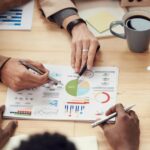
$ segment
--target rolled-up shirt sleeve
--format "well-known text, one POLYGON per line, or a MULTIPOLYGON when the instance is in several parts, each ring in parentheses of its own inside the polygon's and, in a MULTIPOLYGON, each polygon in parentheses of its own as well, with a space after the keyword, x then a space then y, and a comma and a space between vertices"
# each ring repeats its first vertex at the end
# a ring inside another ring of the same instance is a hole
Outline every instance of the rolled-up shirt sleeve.
POLYGON ((62 26, 62 24, 64 20, 65 19, 70 16, 75 15, 77 15, 77 9, 73 8, 67 8, 62 10, 58 12, 57 12, 54 14, 48 17, 49 20, 56 23, 57 25, 62 26))
POLYGON ((77 9, 75 5, 72 0, 39 0, 40 3, 39 3, 43 14, 47 19, 56 23, 60 26, 61 26, 64 19, 72 15, 76 15, 77 13, 77 9))

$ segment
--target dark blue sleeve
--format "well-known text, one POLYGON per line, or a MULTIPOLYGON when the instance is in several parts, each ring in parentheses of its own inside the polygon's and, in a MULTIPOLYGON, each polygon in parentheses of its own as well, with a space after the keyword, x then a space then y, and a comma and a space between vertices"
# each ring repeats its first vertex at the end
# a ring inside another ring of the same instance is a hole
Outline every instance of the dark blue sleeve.
POLYGON ((49 20, 56 23, 57 25, 62 26, 62 24, 64 20, 65 19, 70 16, 75 15, 77 15, 77 10, 73 8, 67 8, 65 9, 64 9, 48 17, 49 20))

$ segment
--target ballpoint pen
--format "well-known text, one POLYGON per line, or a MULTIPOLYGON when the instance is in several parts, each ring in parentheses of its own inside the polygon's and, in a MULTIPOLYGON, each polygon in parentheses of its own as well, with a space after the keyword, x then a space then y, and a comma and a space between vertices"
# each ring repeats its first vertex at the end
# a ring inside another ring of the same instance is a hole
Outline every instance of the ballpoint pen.
MULTIPOLYGON (((93 128, 101 124, 106 122, 111 119, 117 116, 117 113, 116 112, 108 116, 101 120, 99 120, 91 124, 91 125, 93 128)), ((126 112, 127 112, 132 109, 135 105, 132 105, 124 109, 126 112)))
MULTIPOLYGON (((34 66, 30 64, 23 60, 20 60, 18 61, 28 69, 30 69, 36 72, 41 75, 42 75, 45 73, 43 72, 34 66)), ((64 85, 60 82, 62 81, 59 81, 49 75, 48 74, 48 78, 52 81, 55 82, 53 83, 57 85, 58 84, 64 85)))
MULTIPOLYGON (((87 69, 87 64, 86 62, 79 73, 77 78, 79 79, 87 69)), ((97 54, 98 50, 99 52, 100 46, 98 46, 96 52, 97 54)))

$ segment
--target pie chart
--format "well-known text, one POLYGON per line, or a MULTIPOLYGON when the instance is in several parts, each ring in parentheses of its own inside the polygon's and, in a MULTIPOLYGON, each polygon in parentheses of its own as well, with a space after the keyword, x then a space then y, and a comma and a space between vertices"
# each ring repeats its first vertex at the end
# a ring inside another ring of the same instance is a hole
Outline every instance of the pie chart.
POLYGON ((65 88, 67 93, 72 96, 80 96, 84 95, 88 93, 90 89, 90 85, 88 81, 87 80, 81 81, 80 80, 79 84, 77 79, 73 80, 72 80, 67 83, 65 88))

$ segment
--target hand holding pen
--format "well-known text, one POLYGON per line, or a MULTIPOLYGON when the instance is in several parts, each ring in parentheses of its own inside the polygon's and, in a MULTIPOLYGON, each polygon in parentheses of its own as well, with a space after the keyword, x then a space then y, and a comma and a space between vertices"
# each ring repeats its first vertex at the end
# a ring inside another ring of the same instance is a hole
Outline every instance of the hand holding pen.
MULTIPOLYGON (((32 64, 22 60, 20 60, 20 63, 26 67, 28 69, 30 69, 34 71, 38 74, 41 75, 45 74, 46 73, 42 70, 41 70, 37 67, 33 65, 32 64)), ((48 73, 48 76, 47 76, 49 80, 53 82, 55 85, 59 84, 64 85, 61 83, 62 82, 50 76, 50 73, 48 73)), ((44 67, 44 66, 43 65, 43 67, 44 67)))
POLYGON ((106 115, 110 115, 113 113, 117 112, 117 115, 116 120, 114 124, 108 123, 106 123, 106 122, 100 125, 104 132, 104 134, 108 142, 112 148, 112 149, 117 150, 138 150, 139 146, 140 130, 139 125, 139 121, 138 117, 134 111, 132 110, 128 110, 130 111, 126 112, 122 104, 118 104, 114 106, 107 111, 106 115))
MULTIPOLYGON (((106 111, 106 115, 107 115, 109 116, 107 116, 104 118, 100 120, 98 120, 91 124, 93 128, 94 127, 95 127, 102 124, 107 123, 107 121, 109 121, 111 119, 116 117, 117 116, 117 112, 112 113, 109 115, 108 115, 109 109, 107 113, 106 111)), ((125 112, 127 112, 131 110, 135 105, 132 105, 124 109, 125 112)), ((111 109, 112 109, 112 108, 111 107, 111 109)))
POLYGON ((48 82, 48 70, 40 63, 36 61, 28 60, 23 60, 25 61, 30 64, 31 64, 37 68, 38 68, 44 72, 43 75, 35 74, 29 71, 28 70, 25 66, 20 63, 19 59, 11 58, 6 62, 1 70, 1 81, 6 85, 15 91, 17 91, 27 89, 34 88, 42 85, 48 82))
MULTIPOLYGON (((86 61, 78 74, 78 78, 80 78, 88 68, 87 63, 86 61)), ((100 46, 98 46, 96 50, 96 51, 95 58, 96 56, 96 55, 100 48, 100 46)))

